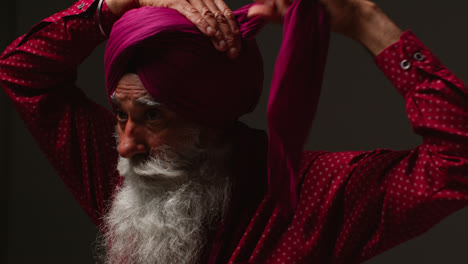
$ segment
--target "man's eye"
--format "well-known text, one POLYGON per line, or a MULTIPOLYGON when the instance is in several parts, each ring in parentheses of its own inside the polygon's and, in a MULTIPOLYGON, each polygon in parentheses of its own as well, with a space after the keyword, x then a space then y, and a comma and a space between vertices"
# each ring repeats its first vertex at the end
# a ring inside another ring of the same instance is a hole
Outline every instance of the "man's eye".
POLYGON ((146 117, 147 120, 152 121, 159 121, 159 120, 161 117, 161 112, 157 109, 152 109, 150 110, 149 110, 145 113, 146 117))
POLYGON ((116 111, 116 115, 118 120, 121 121, 127 120, 128 119, 128 115, 124 112, 119 110, 120 111, 116 111))

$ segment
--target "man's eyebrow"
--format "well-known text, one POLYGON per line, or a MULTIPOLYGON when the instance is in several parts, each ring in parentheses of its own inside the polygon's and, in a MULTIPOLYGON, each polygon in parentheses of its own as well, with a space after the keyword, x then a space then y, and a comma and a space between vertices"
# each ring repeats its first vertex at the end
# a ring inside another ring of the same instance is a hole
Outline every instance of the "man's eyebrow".
POLYGON ((150 107, 161 106, 161 103, 160 103, 156 101, 152 98, 146 97, 140 97, 136 99, 135 98, 135 103, 136 102, 141 105, 150 107))
POLYGON ((111 98, 111 103, 112 101, 113 106, 118 107, 120 106, 120 103, 117 99, 115 93, 115 91, 114 91, 110 98, 111 98))

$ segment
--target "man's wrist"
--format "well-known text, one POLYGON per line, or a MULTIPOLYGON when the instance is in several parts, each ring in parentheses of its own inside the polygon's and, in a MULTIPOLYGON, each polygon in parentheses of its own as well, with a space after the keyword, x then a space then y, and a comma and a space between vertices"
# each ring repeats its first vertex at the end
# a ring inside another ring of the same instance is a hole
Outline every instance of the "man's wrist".
POLYGON ((96 11, 96 19, 98 23, 99 30, 101 31, 101 35, 102 35, 106 38, 108 37, 114 24, 120 17, 112 12, 109 7, 107 3, 107 0, 100 0, 102 1, 98 1, 98 3, 96 11), (102 5, 98 5, 102 3, 102 5))
POLYGON ((399 40, 399 38, 403 32, 377 5, 371 2, 367 2, 359 6, 356 12, 356 16, 349 31, 347 32, 347 36, 359 42, 364 46, 375 56, 377 55, 387 47, 399 40))

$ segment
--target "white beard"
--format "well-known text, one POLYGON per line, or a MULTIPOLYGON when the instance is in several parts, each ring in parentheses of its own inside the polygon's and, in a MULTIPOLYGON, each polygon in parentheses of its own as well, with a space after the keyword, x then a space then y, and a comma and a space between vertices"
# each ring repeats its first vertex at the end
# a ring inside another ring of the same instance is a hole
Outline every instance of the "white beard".
POLYGON ((192 264, 200 261, 200 257, 206 248, 206 240, 208 232, 215 230, 219 222, 222 218, 230 196, 230 186, 225 167, 227 160, 227 151, 218 151, 199 149, 193 143, 189 150, 185 149, 182 154, 173 151, 167 147, 157 150, 157 156, 142 163, 136 163, 124 158, 120 158, 118 164, 118 170, 124 178, 123 184, 115 196, 111 208, 104 220, 104 227, 103 240, 106 252, 105 263, 112 264, 192 264))

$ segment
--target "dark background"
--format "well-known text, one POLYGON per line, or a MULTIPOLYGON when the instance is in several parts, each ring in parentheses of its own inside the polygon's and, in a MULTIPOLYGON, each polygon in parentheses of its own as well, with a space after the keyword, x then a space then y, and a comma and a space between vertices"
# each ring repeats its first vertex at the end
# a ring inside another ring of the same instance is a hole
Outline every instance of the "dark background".
MULTIPOLYGON (((2 189, 2 201, 7 205, 5 217, 1 217, 4 236, 8 246, 2 248, 2 263, 92 263, 92 254, 97 230, 72 197, 44 157, 7 99, 4 92, 0 92, 0 174, 3 180, 2 189)), ((368 150, 385 147, 399 150, 412 148, 421 143, 420 137, 413 134, 405 113, 404 101, 373 63, 372 58, 361 46, 343 37, 334 35, 332 39, 324 85, 318 113, 307 148, 334 151, 357 150, 368 150)), ((411 29, 435 52, 445 65, 463 80, 468 82, 467 62, 468 58, 468 2, 459 0, 396 0, 392 1, 375 1, 404 29, 411 29)), ((423 236, 401 245, 367 262, 369 264, 400 263, 468 263, 468 208, 452 215, 423 236)), ((11 0, 3 2, 0 8, 0 51, 12 41, 42 19, 71 5, 71 0, 11 0)), ((102 44, 80 68, 79 84, 92 98, 106 105, 103 72, 103 46, 102 44)), ((258 37, 264 57, 266 77, 265 88, 269 87, 269 82, 281 38, 281 26, 269 24, 258 37)), ((254 127, 265 127, 265 112, 267 93, 265 90, 262 102, 255 113, 243 119, 254 127)), ((232 0, 227 3, 234 9, 249 2, 232 0)))

